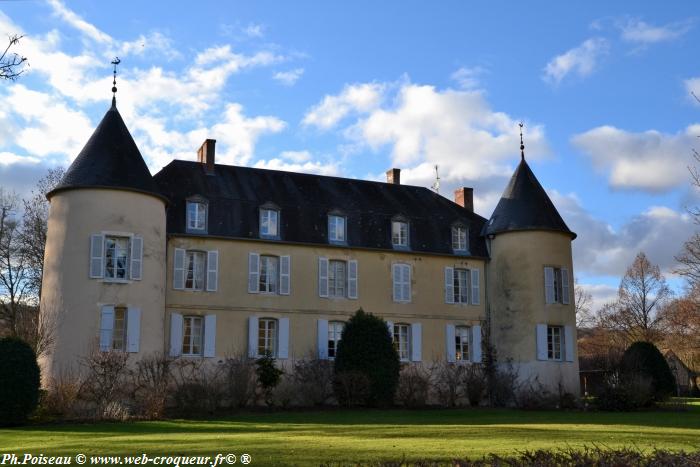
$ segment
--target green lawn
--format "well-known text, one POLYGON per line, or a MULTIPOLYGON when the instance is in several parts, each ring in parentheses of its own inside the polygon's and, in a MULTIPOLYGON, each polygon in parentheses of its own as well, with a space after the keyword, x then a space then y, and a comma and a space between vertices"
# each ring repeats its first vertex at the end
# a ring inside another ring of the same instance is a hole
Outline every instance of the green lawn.
POLYGON ((521 411, 489 409, 467 410, 425 410, 421 411, 389 410, 286 412, 274 413, 247 413, 216 420, 175 420, 155 422, 49 425, 0 430, 0 452, 63 454, 181 454, 250 453, 254 465, 317 465, 323 462, 353 461, 362 462, 386 459, 448 459, 460 457, 480 457, 488 453, 511 454, 524 450, 602 445, 609 447, 635 446, 641 449, 661 448, 687 451, 700 449, 700 404, 696 403, 686 412, 648 412, 622 413, 521 411))

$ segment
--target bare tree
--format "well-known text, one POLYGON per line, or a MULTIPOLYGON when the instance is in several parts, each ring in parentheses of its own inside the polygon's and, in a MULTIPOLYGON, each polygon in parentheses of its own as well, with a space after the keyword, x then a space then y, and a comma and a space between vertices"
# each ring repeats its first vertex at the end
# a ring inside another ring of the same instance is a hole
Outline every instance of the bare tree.
POLYGON ((578 328, 591 327, 595 325, 595 316, 591 308, 592 302, 592 295, 588 292, 579 284, 578 279, 575 279, 574 291, 576 322, 578 328))
POLYGON ((0 321, 4 322, 8 329, 10 334, 16 335, 18 318, 21 306, 26 303, 28 297, 29 289, 27 278, 27 269, 24 259, 20 253, 20 233, 21 225, 16 216, 16 210, 19 203, 17 196, 13 193, 7 193, 0 191, 0 321))
POLYGON ((8 44, 2 53, 0 53, 0 79, 9 80, 16 80, 20 75, 26 71, 23 65, 27 64, 27 58, 16 53, 10 51, 11 48, 19 43, 20 39, 25 36, 16 35, 8 36, 8 44))
POLYGON ((66 170, 60 167, 49 169, 48 173, 38 182, 28 199, 23 200, 24 211, 20 236, 21 252, 27 267, 27 280, 32 293, 39 299, 41 295, 41 286, 48 217, 49 205, 46 194, 56 187, 63 177, 66 170))
POLYGON ((607 328, 624 334, 629 341, 642 340, 652 342, 661 340, 664 322, 659 312, 671 297, 671 292, 658 266, 651 264, 644 253, 640 251, 620 282, 617 301, 602 310, 600 316, 602 325, 607 328))

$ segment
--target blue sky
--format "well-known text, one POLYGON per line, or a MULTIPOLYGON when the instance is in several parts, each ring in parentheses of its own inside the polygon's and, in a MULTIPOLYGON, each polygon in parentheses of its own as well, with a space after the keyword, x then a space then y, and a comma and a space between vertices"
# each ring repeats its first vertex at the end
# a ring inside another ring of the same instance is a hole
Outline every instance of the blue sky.
POLYGON ((578 239, 573 243, 576 275, 600 303, 614 295, 619 278, 638 251, 643 250, 670 275, 675 265, 674 256, 696 228, 686 209, 700 203, 687 171, 694 147, 700 147, 700 106, 689 93, 700 93, 700 71, 697 60, 700 37, 700 13, 695 2, 501 2, 495 6, 490 2, 196 2, 118 2, 0 1, 0 34, 26 34, 16 50, 29 58, 29 71, 14 83, 0 83, 0 95, 7 104, 0 109, 0 186, 23 193, 51 166, 70 164, 110 104, 111 58, 120 56, 118 106, 153 173, 174 158, 195 158, 196 149, 207 136, 217 139, 218 162, 381 180, 389 167, 401 167, 403 183, 432 186, 434 164, 440 165, 441 193, 448 197, 459 186, 474 186, 476 211, 488 218, 518 161, 518 121, 525 121, 526 158, 578 239))

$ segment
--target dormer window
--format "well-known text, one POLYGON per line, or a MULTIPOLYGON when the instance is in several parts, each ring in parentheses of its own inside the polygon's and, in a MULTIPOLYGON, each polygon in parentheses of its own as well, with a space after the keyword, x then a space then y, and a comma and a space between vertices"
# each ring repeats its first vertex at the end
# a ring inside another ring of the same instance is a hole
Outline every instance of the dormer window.
POLYGON ((401 219, 392 220, 392 244, 394 248, 402 248, 407 249, 409 245, 409 223, 401 219))
POLYGON ((468 245, 467 241, 468 237, 468 231, 466 227, 460 224, 452 226, 452 249, 457 253, 466 253, 468 250, 468 245))
POLYGON ((344 216, 337 214, 332 214, 328 216, 328 237, 330 243, 346 243, 346 219, 344 216))
POLYGON ((187 201, 187 232, 206 232, 207 228, 207 205, 204 201, 196 200, 187 201))
POLYGON ((265 238, 279 238, 280 234, 279 225, 279 210, 271 208, 260 208, 260 237, 265 238))

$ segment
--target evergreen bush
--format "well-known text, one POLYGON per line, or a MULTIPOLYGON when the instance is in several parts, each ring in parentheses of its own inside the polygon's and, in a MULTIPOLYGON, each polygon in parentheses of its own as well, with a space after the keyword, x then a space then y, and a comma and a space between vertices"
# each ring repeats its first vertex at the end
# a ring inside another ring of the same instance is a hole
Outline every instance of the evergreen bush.
POLYGON ((622 358, 622 367, 623 373, 630 375, 642 375, 648 377, 651 381, 653 402, 659 402, 664 401, 674 394, 676 387, 675 379, 666 360, 656 346, 652 343, 639 341, 632 344, 625 352, 622 358))
POLYGON ((39 402, 40 372, 34 351, 27 343, 17 338, 10 337, 0 339, 0 425, 21 425, 36 408, 39 402))
POLYGON ((391 336, 384 320, 360 309, 348 321, 344 327, 338 347, 334 365, 336 380, 335 390, 338 401, 342 404, 346 404, 347 393, 338 385, 338 375, 353 373, 359 373, 365 376, 369 382, 369 391, 365 400, 365 404, 371 406, 388 406, 392 404, 399 379, 400 364, 398 354, 393 345, 391 336))

